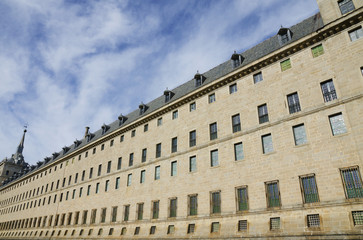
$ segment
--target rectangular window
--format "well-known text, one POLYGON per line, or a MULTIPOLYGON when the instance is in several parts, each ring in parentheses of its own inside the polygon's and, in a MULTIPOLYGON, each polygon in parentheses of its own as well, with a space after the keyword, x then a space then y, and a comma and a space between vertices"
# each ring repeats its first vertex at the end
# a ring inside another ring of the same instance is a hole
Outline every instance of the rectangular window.
POLYGON ((210 125, 210 140, 212 140, 217 139, 218 135, 217 137, 217 124, 216 122, 211 124, 210 125))
POLYGON ((345 191, 347 200, 348 199, 355 198, 363 198, 363 192, 362 181, 360 173, 358 167, 349 167, 351 168, 340 169, 341 174, 345 191))
POLYGON ((196 131, 194 130, 190 132, 189 133, 189 146, 192 147, 196 145, 196 131))
POLYGON ((221 213, 221 192, 219 191, 215 192, 211 192, 211 214, 216 214, 221 213))
POLYGON ((96 194, 99 193, 99 189, 100 183, 96 183, 96 187, 95 192, 96 194))
POLYGON ((136 133, 136 130, 135 129, 131 131, 131 137, 135 137, 136 133))
POLYGON ((96 220, 97 209, 92 209, 91 214, 91 218, 90 223, 93 224, 97 221, 96 220))
POLYGON ((91 185, 88 185, 87 192, 87 196, 90 195, 91 185))
POLYGON ((215 102, 216 100, 215 94, 213 93, 214 94, 210 94, 208 97, 208 102, 211 103, 215 102))
POLYGON ((156 158, 159 158, 161 155, 161 143, 157 143, 159 144, 156 144, 156 158))
POLYGON ((115 189, 119 189, 120 183, 120 177, 117 177, 116 180, 115 185, 115 189))
POLYGON ((295 93, 294 93, 287 95, 287 99, 289 110, 289 112, 290 114, 295 113, 301 111, 301 110, 298 94, 296 91, 295 93))
POLYGON ((169 215, 169 217, 176 217, 177 215, 177 198, 172 198, 174 199, 170 199, 169 215))
POLYGON ((235 161, 242 160, 244 157, 243 147, 243 143, 242 142, 234 144, 234 149, 235 161))
POLYGON ((363 30, 361 26, 357 28, 348 32, 350 37, 351 41, 355 41, 363 37, 363 30))
POLYGON ((363 211, 352 211, 352 215, 354 226, 362 226, 363 224, 363 211))
POLYGON ((104 144, 102 144, 101 147, 101 151, 105 150, 104 149, 104 144))
POLYGON ((219 222, 212 222, 211 227, 211 233, 218 233, 220 228, 220 226, 219 222))
POLYGON ((145 181, 145 175, 146 171, 144 170, 143 169, 140 173, 140 183, 144 183, 145 181))
POLYGON ((281 71, 283 71, 287 70, 291 68, 291 63, 290 59, 286 59, 288 60, 285 60, 281 62, 280 61, 281 71))
POLYGON ((247 229, 247 220, 239 220, 238 223, 238 231, 246 231, 247 229))
POLYGON ((323 44, 321 44, 316 46, 312 48, 311 47, 312 54, 314 58, 324 54, 324 49, 322 45, 323 44))
POLYGON ((102 164, 99 164, 98 168, 98 172, 97 176, 100 176, 102 172, 102 164))
POLYGON ((129 167, 133 166, 134 153, 130 153, 129 158, 129 167))
POLYGON ((258 83, 259 82, 263 81, 262 72, 260 72, 258 73, 253 75, 254 84, 258 83))
POLYGON ((274 149, 273 148, 272 138, 271 134, 266 134, 261 137, 262 141, 263 154, 267 154, 268 153, 273 152, 274 149))
POLYGON ((142 150, 142 161, 140 162, 146 162, 147 154, 147 149, 145 148, 143 149, 142 150))
POLYGON ((127 230, 127 228, 126 227, 122 227, 121 231, 121 235, 125 235, 127 230))
POLYGON ((127 186, 131 186, 132 178, 132 174, 128 174, 127 181, 127 186))
POLYGON ((270 230, 279 230, 280 228, 280 217, 276 217, 274 218, 270 218, 270 230))
POLYGON ((172 138, 171 145, 171 151, 172 153, 177 152, 177 137, 173 137, 175 138, 172 138))
POLYGON ((155 173, 154 178, 155 180, 159 180, 160 178, 160 166, 156 166, 155 169, 155 173))
MULTIPOLYGON (((75 211, 74 221, 74 225, 77 225, 78 224, 80 212, 78 210, 76 213, 75 211)), ((43 223, 43 228, 45 225, 45 220, 43 223)), ((46 217, 45 218, 46 220, 46 217)))
POLYGON ((156 226, 151 226, 150 229, 150 235, 154 235, 156 230, 156 226))
POLYGON ((123 142, 124 140, 124 136, 123 134, 120 138, 120 142, 123 142))
POLYGON ((329 119, 333 136, 342 134, 347 132, 346 128, 342 114, 343 113, 336 113, 338 114, 331 115, 330 114, 329 119))
POLYGON ((280 194, 277 181, 273 182, 265 183, 266 188, 267 206, 269 208, 275 207, 279 207, 280 205, 280 194))
POLYGON ((168 227, 167 234, 173 234, 175 231, 175 226, 173 225, 169 225, 168 227))
POLYGON ((142 220, 143 218, 143 211, 144 203, 138 203, 137 206, 137 220, 142 220))
POLYGON ((338 4, 342 15, 343 15, 356 9, 355 8, 355 7, 352 0, 341 0, 337 2, 339 3, 338 4))
POLYGON ((247 186, 245 186, 236 189, 237 201, 237 210, 240 211, 248 210, 248 201, 247 186))
POLYGON ((211 167, 217 166, 219 165, 218 158, 218 150, 214 150, 210 152, 211 162, 211 167))
POLYGON ((76 194, 76 189, 74 189, 72 195, 72 199, 74 199, 76 194))
POLYGON ((129 219, 129 217, 130 205, 125 205, 124 208, 124 221, 128 221, 129 219))
POLYGON ((231 94, 237 92, 237 84, 236 83, 229 86, 229 93, 231 94))
POLYGON ((118 160, 117 169, 120 170, 121 168, 122 161, 122 157, 119 157, 118 160))
POLYGON ((324 102, 328 102, 333 100, 338 98, 337 97, 337 96, 335 88, 332 80, 328 80, 321 83, 320 82, 323 98, 324 98, 324 102))
POLYGON ((114 140, 111 140, 110 143, 110 147, 112 147, 114 143, 114 140))
POLYGON ((189 209, 188 214, 189 216, 193 216, 197 215, 198 204, 197 201, 197 195, 190 195, 188 196, 189 200, 188 198, 189 202, 188 200, 189 209))
POLYGON ((162 118, 158 118, 157 121, 157 126, 161 126, 162 124, 162 118))
POLYGON ((82 186, 79 190, 79 197, 82 197, 82 194, 83 188, 82 186))
POLYGON ((265 104, 258 106, 258 110, 259 124, 261 124, 269 121, 268 111, 267 109, 267 105, 265 104))
POLYGON ((153 201, 152 204, 152 218, 154 219, 158 219, 159 217, 159 201, 153 201))
POLYGON ((195 229, 195 224, 188 224, 188 228, 187 233, 189 234, 194 233, 195 229))
POLYGON ((308 203, 319 202, 319 199, 317 187, 316 183, 315 176, 314 174, 306 176, 301 176, 299 177, 300 181, 301 190, 304 204, 305 203, 308 203))
POLYGON ((305 144, 307 143, 307 139, 305 129, 304 124, 300 124, 292 127, 293 128, 293 132, 295 144, 296 146, 305 144))
POLYGON ((148 130, 148 124, 145 124, 144 127, 144 132, 147 132, 148 130))
POLYGON ((312 215, 307 215, 307 226, 310 228, 315 228, 320 227, 320 219, 319 214, 310 214, 312 215))
POLYGON ((177 174, 177 161, 173 161, 172 163, 171 161, 171 176, 176 176, 177 174))
POLYGON ((113 162, 109 161, 108 160, 107 169, 107 173, 110 173, 111 169, 111 163, 113 162))
POLYGON ((235 114, 237 115, 232 116, 232 127, 233 133, 241 131, 240 115, 239 114, 235 114))
POLYGON ((88 212, 89 211, 85 210, 84 209, 83 214, 82 224, 86 224, 87 222, 87 216, 88 212))
MULTIPOLYGON (((81 180, 84 181, 85 177, 85 175, 86 171, 84 170, 83 169, 81 180)), ((58 188, 58 183, 60 182, 57 182, 57 190, 58 188)), ((58 181, 59 181, 59 180, 58 179, 58 181)))
POLYGON ((102 208, 101 211, 101 217, 99 218, 101 218, 100 222, 103 223, 105 222, 106 218, 106 211, 107 209, 106 208, 102 208))
POLYGON ((192 102, 194 103, 191 103, 189 109, 191 113, 193 111, 196 110, 196 102, 192 102))
POLYGON ((189 159, 189 172, 195 172, 197 169, 196 160, 196 156, 191 156, 189 159))
POLYGON ((107 192, 109 188, 109 180, 106 180, 105 185, 105 192, 107 192))
POLYGON ((178 117, 178 110, 176 110, 172 112, 172 119, 177 119, 178 117))

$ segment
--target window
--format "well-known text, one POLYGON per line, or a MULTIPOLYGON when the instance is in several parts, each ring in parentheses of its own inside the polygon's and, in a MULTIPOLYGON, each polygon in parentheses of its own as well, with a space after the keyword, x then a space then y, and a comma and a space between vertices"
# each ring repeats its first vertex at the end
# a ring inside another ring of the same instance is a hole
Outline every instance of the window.
MULTIPOLYGON (((86 171, 84 169, 82 173, 81 181, 84 181, 85 177, 85 175, 86 171)), ((59 180, 58 179, 57 186, 57 190, 58 188, 59 180)))
POLYGON ((281 45, 285 44, 291 40, 291 35, 292 37, 291 31, 287 28, 280 28, 279 32, 278 33, 278 37, 280 44, 281 45))
POLYGON ((109 234, 107 235, 113 235, 114 228, 110 228, 109 230, 109 234))
POLYGON ((258 112, 259 120, 259 124, 261 124, 269 121, 267 106, 268 105, 264 104, 259 106, 258 107, 258 112))
POLYGON ((235 161, 242 160, 244 157, 243 147, 243 143, 242 142, 234 144, 234 149, 235 161))
POLYGON ((156 158, 159 158, 161 155, 161 143, 157 143, 159 144, 156 144, 156 158))
POLYGON ((287 99, 289 110, 289 112, 290 114, 295 113, 301 111, 301 110, 298 94, 296 91, 295 93, 294 93, 287 95, 287 99))
POLYGON ((125 205, 124 208, 124 221, 128 221, 129 219, 129 215, 130 205, 125 205))
POLYGON ((87 216, 88 212, 89 211, 85 210, 84 209, 83 214, 82 224, 86 224, 87 222, 87 216))
POLYGON ((175 231, 175 226, 173 225, 169 225, 168 227, 167 234, 173 234, 175 231))
POLYGON ((176 217, 177 215, 177 198, 172 198, 174 199, 170 199, 169 213, 169 217, 176 217))
POLYGON ((160 166, 156 166, 155 169, 154 181, 155 180, 159 180, 160 178, 160 166))
POLYGON ((135 137, 136 133, 136 130, 135 129, 131 131, 131 137, 135 137))
POLYGON ((211 94, 208 96, 208 102, 211 103, 215 102, 216 100, 215 93, 211 94))
POLYGON ((137 206, 137 220, 142 220, 143 218, 143 211, 144 203, 138 203, 137 206))
POLYGON ((211 159, 211 167, 217 166, 219 165, 218 158, 218 150, 214 150, 210 152, 212 153, 210 155, 211 159))
POLYGON ((146 171, 144 170, 143 169, 140 173, 140 183, 144 183, 145 181, 145 175, 146 171))
POLYGON ((276 217, 274 218, 270 218, 270 230, 279 230, 280 228, 280 217, 276 217))
POLYGON ((117 177, 116 180, 115 185, 115 189, 119 189, 120 183, 120 177, 117 177))
POLYGON ((178 117, 178 110, 174 111, 172 113, 172 119, 177 119, 178 117))
POLYGON ((143 149, 142 150, 142 157, 141 162, 146 162, 147 153, 147 149, 145 148, 143 149))
POLYGON ((156 228, 156 226, 151 226, 150 229, 150 235, 151 235, 155 234, 156 228))
POLYGON ((221 213, 221 192, 219 191, 215 192, 211 192, 211 214, 216 214, 221 213))
POLYGON ((175 138, 172 138, 171 149, 171 151, 172 153, 177 152, 177 137, 173 137, 175 138))
POLYGON ((217 139, 218 135, 217 137, 217 124, 216 122, 211 124, 210 125, 210 140, 212 140, 217 139))
POLYGON ((192 147, 196 145, 196 131, 194 130, 190 132, 189 133, 189 146, 192 147))
POLYGON ((133 163, 134 153, 130 153, 129 158, 129 167, 133 166, 133 163))
POLYGON ((87 196, 89 196, 90 195, 91 185, 88 185, 87 190, 87 196))
POLYGON ((362 27, 359 27, 353 30, 348 32, 350 37, 351 41, 355 41, 363 37, 363 32, 362 27))
POLYGON ((275 207, 279 207, 280 205, 280 194, 277 181, 273 181, 275 182, 271 182, 265 183, 266 188, 267 206, 269 208, 275 207))
POLYGON ((347 199, 356 198, 363 198, 363 192, 362 181, 360 173, 358 167, 349 167, 351 168, 340 169, 346 196, 347 199))
POLYGON ((121 235, 125 235, 126 233, 126 229, 127 231, 126 227, 123 227, 121 231, 121 235))
POLYGON ((144 127, 144 132, 147 132, 148 130, 148 124, 145 124, 144 127))
POLYGON ((363 211, 352 211, 352 215, 354 226, 362 226, 363 224, 363 211))
POLYGON ((340 113, 336 114, 329 116, 329 119, 333 136, 342 134, 347 132, 344 121, 342 114, 343 113, 340 113))
POLYGON ((343 15, 354 10, 355 8, 355 7, 352 0, 340 0, 342 1, 338 1, 338 4, 342 15, 343 15))
POLYGON ((107 169, 107 173, 110 173, 111 169, 111 163, 113 162, 109 161, 108 160, 107 169))
POLYGON ((237 211, 241 211, 248 210, 248 201, 247 186, 245 186, 236 189, 237 201, 237 211))
POLYGON ((132 176, 132 174, 128 174, 127 181, 127 186, 131 186, 132 176))
POLYGON ((311 47, 312 54, 314 58, 324 54, 324 49, 322 45, 323 44, 321 44, 316 46, 312 48, 311 47))
POLYGON ((197 196, 196 194, 194 195, 189 195, 188 198, 189 201, 188 202, 189 209, 188 214, 189 216, 193 216, 197 215, 198 204, 197 203, 197 196))
POLYGON ((360 69, 361 71, 362 76, 363 74, 363 67, 361 67, 360 69))
POLYGON ((99 189, 100 183, 97 183, 96 186, 95 192, 96 194, 99 193, 99 189))
POLYGON ((112 147, 114 143, 114 140, 111 140, 110 143, 110 147, 112 147))
POLYGON ((124 136, 123 134, 120 138, 120 142, 123 142, 124 140, 124 136))
POLYGON ((106 180, 105 185, 105 192, 107 192, 109 188, 109 180, 106 180))
POLYGON ((152 219, 158 219, 159 217, 159 201, 153 201, 152 204, 152 219))
POLYGON ((105 150, 104 149, 104 144, 102 144, 101 147, 101 151, 105 150))
POLYGON ((162 124, 162 118, 158 118, 157 121, 157 126, 161 126, 162 124))
POLYGON ((304 124, 301 124, 299 125, 291 127, 293 128, 293 132, 295 144, 296 146, 306 144, 307 142, 306 134, 304 124))
POLYGON ((189 109, 191 113, 193 111, 196 110, 196 102, 192 102, 194 103, 191 103, 189 109))
POLYGON ((93 148, 93 154, 97 153, 96 152, 96 148, 93 148))
POLYGON ((259 82, 263 81, 262 72, 260 72, 258 73, 253 75, 254 84, 258 83, 259 82))
POLYGON ((102 164, 99 164, 98 169, 98 174, 96 175, 100 176, 102 171, 102 164))
POLYGON ((328 102, 333 100, 338 98, 337 97, 337 96, 335 88, 332 80, 329 80, 325 81, 320 84, 321 86, 322 93, 324 100, 324 102, 328 102))
POLYGON ((238 231, 246 231, 247 229, 247 220, 239 220, 238 223, 238 231))
POLYGON ((273 150, 272 138, 271 134, 266 134, 261 137, 262 141, 263 154, 267 154, 268 153, 273 152, 274 148, 273 150))
POLYGON ((211 233, 218 233, 220 228, 220 226, 219 222, 212 222, 211 227, 211 233))
POLYGON ((313 228, 320 227, 320 219, 319 214, 310 214, 312 215, 307 215, 307 225, 309 228, 313 228))
POLYGON ((106 208, 102 208, 101 211, 101 213, 100 220, 101 218, 100 222, 103 223, 105 222, 106 217, 106 213, 107 209, 106 208))
POLYGON ((300 181, 301 190, 304 204, 305 203, 308 203, 319 202, 319 199, 317 187, 316 183, 315 176, 313 173, 312 175, 302 176, 299 177, 300 181))
POLYGON ((237 114, 233 116, 232 117, 232 127, 233 133, 241 131, 240 116, 241 115, 237 114))
POLYGON ((121 168, 122 161, 122 157, 119 157, 118 160, 117 169, 120 170, 121 168))
POLYGON ((189 224, 188 227, 187 233, 190 234, 195 232, 195 224, 189 224))
POLYGON ((287 70, 291 68, 291 63, 290 59, 286 59, 288 60, 285 60, 281 62, 280 61, 281 71, 283 71, 287 70))
POLYGON ((196 156, 191 156, 189 159, 189 172, 195 172, 197 170, 196 161, 196 156))
POLYGON ((82 197, 82 194, 83 188, 82 186, 79 190, 79 197, 82 197))
POLYGON ((172 163, 171 161, 171 176, 176 176, 177 174, 177 161, 173 161, 172 163))
POLYGON ((236 83, 229 86, 229 93, 231 94, 237 92, 237 84, 236 83))

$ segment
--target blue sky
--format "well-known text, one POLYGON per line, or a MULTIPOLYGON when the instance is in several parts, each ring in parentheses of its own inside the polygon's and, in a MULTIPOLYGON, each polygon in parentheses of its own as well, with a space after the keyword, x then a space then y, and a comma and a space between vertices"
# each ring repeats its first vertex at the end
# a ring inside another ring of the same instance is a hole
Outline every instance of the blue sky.
POLYGON ((121 113, 126 114, 136 109, 141 102, 146 103, 161 95, 166 88, 171 89, 191 79, 198 70, 202 73, 229 59, 234 50, 241 52, 276 34, 280 26, 288 27, 295 24, 317 12, 318 8, 315 0, 136 0, 109 0, 105 1, 67 0, 1 0, 0 6, 0 160, 12 156, 21 138, 24 124, 28 124, 28 131, 25 142, 24 155, 27 162, 33 164, 78 139, 83 137, 85 127, 89 126, 92 132, 98 130, 102 124, 113 122, 121 113))

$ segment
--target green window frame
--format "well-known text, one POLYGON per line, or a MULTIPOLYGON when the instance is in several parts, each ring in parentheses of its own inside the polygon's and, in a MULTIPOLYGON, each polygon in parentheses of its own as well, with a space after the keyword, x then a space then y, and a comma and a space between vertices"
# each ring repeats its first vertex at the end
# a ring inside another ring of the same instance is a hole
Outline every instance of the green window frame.
POLYGON ((280 207, 280 194, 279 190, 278 181, 272 181, 274 182, 269 182, 265 183, 266 188, 267 206, 268 208, 279 207, 280 207))
POLYGON ((356 198, 363 198, 363 193, 362 180, 358 166, 353 166, 355 167, 343 168, 345 169, 340 169, 342 179, 347 199, 356 198))
POLYGON ((300 178, 300 180, 301 190, 303 198, 303 202, 306 203, 308 203, 319 202, 319 198, 317 186, 315 176, 315 174, 312 174, 308 175, 298 177, 300 178))
POLYGON ((320 45, 318 45, 312 48, 311 49, 313 57, 314 58, 318 57, 319 56, 324 54, 324 49, 321 43, 320 45))
POLYGON ((281 71, 283 71, 287 70, 291 68, 291 62, 290 58, 285 60, 281 62, 280 61, 281 71))
POLYGON ((244 186, 236 188, 237 206, 237 211, 241 211, 248 210, 248 195, 247 186, 244 186))

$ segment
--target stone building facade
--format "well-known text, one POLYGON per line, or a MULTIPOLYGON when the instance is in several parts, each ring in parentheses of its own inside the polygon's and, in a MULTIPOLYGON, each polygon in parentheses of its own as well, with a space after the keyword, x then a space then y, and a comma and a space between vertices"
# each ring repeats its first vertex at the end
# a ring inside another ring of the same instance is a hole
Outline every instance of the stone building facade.
POLYGON ((360 239, 363 233, 363 189, 362 185, 363 151, 363 32, 363 2, 358 0, 318 0, 319 13, 289 28, 281 28, 275 36, 242 53, 234 53, 230 60, 204 73, 197 73, 193 79, 174 89, 165 91, 163 95, 149 103, 140 105, 138 109, 127 115, 120 115, 118 120, 94 132, 87 130, 83 139, 49 157, 0 189, 0 238, 5 239, 220 239, 254 238, 308 239, 360 239))

